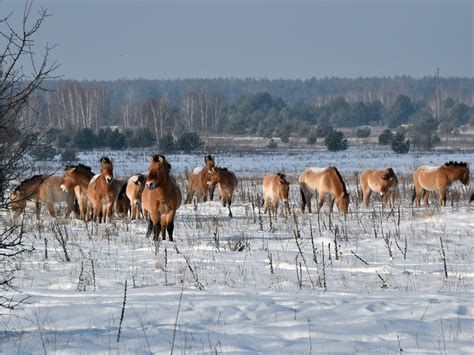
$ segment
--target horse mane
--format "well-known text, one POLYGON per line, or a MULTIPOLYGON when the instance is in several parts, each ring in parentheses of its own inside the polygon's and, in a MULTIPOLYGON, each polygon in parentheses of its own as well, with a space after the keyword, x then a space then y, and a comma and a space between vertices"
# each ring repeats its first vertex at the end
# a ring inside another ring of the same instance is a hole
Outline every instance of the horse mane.
POLYGON ((395 175, 395 174, 392 168, 388 168, 387 171, 387 173, 381 178, 384 180, 388 180, 394 177, 395 175))
POLYGON ((65 171, 71 169, 75 168, 78 169, 86 170, 91 171, 91 167, 87 166, 83 164, 79 164, 77 165, 66 165, 65 169, 64 169, 65 171))
POLYGON ((223 167, 223 168, 218 167, 217 169, 219 169, 221 171, 228 171, 227 167, 223 167))
POLYGON ((346 185, 342 177, 342 176, 336 167, 334 167, 333 165, 332 170, 333 168, 340 181, 343 187, 344 193, 344 195, 348 195, 347 188, 346 190, 346 185))
POLYGON ((160 162, 160 158, 167 163, 167 167, 170 171, 171 170, 171 166, 167 161, 165 156, 160 154, 160 155, 155 154, 153 155, 152 156, 152 161, 155 162, 160 162))
POLYGON ((286 175, 282 173, 277 173, 277 175, 284 183, 288 183, 288 181, 286 179, 286 175))
POLYGON ((444 164, 444 166, 449 167, 468 167, 468 164, 465 162, 459 162, 453 161, 449 161, 444 164))
POLYGON ((42 175, 35 175, 22 181, 20 183, 14 190, 16 192, 17 192, 21 189, 26 185, 35 179, 41 178, 42 181, 44 178, 44 176, 42 175))

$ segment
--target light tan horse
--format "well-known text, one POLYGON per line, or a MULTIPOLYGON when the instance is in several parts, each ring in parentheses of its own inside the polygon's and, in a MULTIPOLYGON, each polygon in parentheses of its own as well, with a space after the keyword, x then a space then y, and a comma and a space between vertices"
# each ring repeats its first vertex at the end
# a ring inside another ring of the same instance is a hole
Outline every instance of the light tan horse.
POLYGON ((41 203, 45 204, 51 216, 55 217, 54 205, 60 203, 66 203, 67 207, 66 218, 70 215, 71 212, 76 212, 75 204, 75 196, 74 192, 64 192, 60 187, 63 181, 63 178, 59 176, 36 175, 31 178, 24 180, 14 190, 12 194, 12 209, 15 213, 15 218, 17 218, 24 210, 28 201, 33 201, 35 204, 35 210, 37 218, 39 218, 41 207, 41 203))
POLYGON ((215 166, 214 158, 210 155, 208 155, 204 158, 205 166, 196 168, 188 174, 188 190, 186 199, 184 204, 191 203, 193 198, 194 194, 196 194, 198 202, 206 202, 209 194, 212 201, 213 197, 214 187, 210 187, 207 183, 209 171, 215 166))
POLYGON ((111 160, 106 157, 102 157, 100 160, 101 165, 100 174, 94 176, 90 181, 87 191, 87 196, 93 212, 92 220, 101 223, 106 221, 106 217, 108 217, 109 221, 112 216, 113 210, 117 195, 117 186, 114 182, 113 167, 111 160))
POLYGON ((142 206, 141 200, 143 191, 145 187, 146 176, 142 174, 135 174, 129 178, 126 187, 126 195, 130 201, 131 209, 131 219, 135 220, 140 218, 140 213, 142 206))
POLYGON ((208 175, 208 184, 210 188, 214 187, 218 184, 221 202, 223 207, 228 207, 229 211, 229 217, 232 217, 231 205, 232 201, 233 193, 238 184, 238 181, 234 173, 226 168, 212 167, 208 175))
POLYGON ((276 216, 280 201, 283 200, 286 210, 289 215, 290 212, 288 199, 289 193, 289 183, 286 179, 285 174, 277 173, 275 174, 267 174, 263 179, 263 196, 264 204, 265 208, 264 213, 268 211, 270 215, 273 214, 276 216))
POLYGON ((75 195, 78 202, 80 214, 80 219, 86 220, 87 209, 88 205, 87 190, 91 179, 94 175, 90 167, 82 164, 77 165, 70 165, 66 166, 64 171, 63 178, 63 183, 61 186, 62 190, 68 192, 73 191, 75 195))
POLYGON ((387 202, 387 198, 389 195, 390 204, 391 208, 394 208, 395 199, 397 190, 398 179, 392 168, 388 168, 379 170, 373 169, 368 169, 362 172, 359 177, 359 180, 362 191, 363 203, 368 207, 370 197, 372 192, 380 193, 383 199, 382 204, 382 208, 384 208, 387 202))
POLYGON ((324 198, 326 194, 330 195, 330 203, 329 208, 332 213, 335 199, 339 212, 345 215, 348 211, 349 197, 344 180, 336 167, 326 167, 324 168, 310 168, 304 171, 299 177, 300 190, 302 199, 301 210, 303 214, 306 206, 311 214, 311 197, 315 194, 319 194, 319 200, 317 212, 319 212, 324 202, 324 198))
POLYGON ((441 206, 446 206, 446 194, 447 190, 452 183, 458 180, 460 180, 462 184, 467 185, 469 184, 470 175, 468 163, 462 162, 456 162, 450 161, 441 166, 434 167, 424 166, 417 168, 413 174, 413 180, 415 191, 412 200, 416 200, 416 206, 420 206, 420 201, 422 194, 426 206, 430 205, 428 202, 430 191, 438 191, 439 195, 439 199, 441 206))
POLYGON ((174 220, 177 209, 181 206, 182 197, 181 192, 176 181, 170 174, 171 166, 163 155, 153 155, 151 163, 148 170, 148 175, 142 195, 142 205, 143 209, 150 217, 147 233, 148 238, 153 231, 153 236, 154 240, 159 240, 159 235, 165 241, 167 232, 170 241, 173 241, 174 220))

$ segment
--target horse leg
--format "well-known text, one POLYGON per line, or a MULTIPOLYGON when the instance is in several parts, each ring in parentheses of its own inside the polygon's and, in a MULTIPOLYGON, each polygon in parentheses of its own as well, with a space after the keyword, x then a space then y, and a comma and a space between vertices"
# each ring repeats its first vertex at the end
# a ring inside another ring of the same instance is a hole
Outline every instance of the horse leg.
POLYGON ((213 201, 214 194, 215 188, 215 186, 211 186, 211 188, 210 186, 208 190, 209 196, 209 200, 212 201, 213 201))
POLYGON ((39 200, 37 199, 35 202, 35 211, 37 219, 39 220, 40 218, 41 204, 39 200))
POLYGON ((426 206, 429 206, 429 199, 430 191, 423 189, 423 199, 426 206))
POLYGON ((392 209, 395 207, 395 199, 396 191, 391 191, 390 194, 390 205, 392 209))
POLYGON ((387 194, 386 192, 382 192, 382 209, 384 209, 387 202, 387 194))
POLYGON ((231 217, 233 217, 231 209, 231 202, 232 196, 230 195, 231 196, 227 196, 227 204, 229 211, 229 217, 233 218, 231 217))
POLYGON ((335 200, 335 197, 330 196, 329 199, 329 210, 331 214, 333 211, 334 204, 335 200))
POLYGON ((52 202, 48 202, 47 201, 46 206, 49 212, 52 217, 55 217, 54 206, 52 202))
POLYGON ((279 200, 275 200, 273 201, 272 202, 272 206, 271 204, 272 212, 274 217, 277 218, 278 212, 279 200))
POLYGON ((153 223, 151 219, 150 218, 148 225, 147 231, 146 234, 146 238, 149 238, 153 230, 153 223))
POLYGON ((317 214, 318 213, 319 213, 323 205, 324 201, 324 193, 319 193, 318 200, 317 214))
POLYGON ((368 189, 362 191, 363 197, 363 202, 367 208, 368 206, 369 208, 369 200, 372 193, 372 190, 368 189))
POLYGON ((136 214, 137 208, 136 203, 135 201, 131 201, 131 220, 135 220, 136 218, 136 214))
POLYGON ((439 198, 441 206, 444 207, 446 206, 447 192, 446 188, 441 188, 443 187, 439 188, 439 198))
POLYGON ((173 212, 169 212, 166 216, 166 230, 168 234, 168 237, 169 241, 173 241, 174 222, 175 212, 176 211, 171 211, 173 212))
MULTIPOLYGON (((106 212, 107 212, 105 216, 104 217, 104 223, 105 221, 105 217, 106 215, 109 223, 110 223, 112 218, 113 212, 114 201, 113 200, 107 204, 106 212)), ((125 209, 125 211, 125 216, 127 213, 125 209)))

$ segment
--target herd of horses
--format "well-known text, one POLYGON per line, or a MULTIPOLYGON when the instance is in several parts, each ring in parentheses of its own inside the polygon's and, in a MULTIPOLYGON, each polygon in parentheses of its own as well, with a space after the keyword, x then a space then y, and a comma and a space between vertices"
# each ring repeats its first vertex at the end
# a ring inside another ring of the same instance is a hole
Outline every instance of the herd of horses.
MULTIPOLYGON (((67 216, 74 212, 84 221, 104 222, 109 221, 114 213, 134 219, 143 218, 148 221, 147 237, 153 234, 153 240, 166 239, 173 240, 174 220, 176 213, 182 202, 182 195, 178 184, 171 172, 171 165, 164 155, 152 155, 147 174, 135 174, 124 180, 114 178, 112 161, 106 157, 100 158, 100 174, 94 174, 89 167, 82 164, 65 166, 63 176, 36 175, 23 181, 12 192, 12 208, 16 217, 25 209, 27 201, 35 201, 37 218, 39 218, 40 204, 45 203, 49 212, 54 217, 54 203, 67 203, 67 216)), ((349 195, 344 179, 336 167, 331 166, 322 168, 313 167, 305 170, 297 177, 301 195, 301 212, 304 213, 306 207, 310 214, 312 196, 317 196, 317 213, 321 210, 326 196, 329 196, 329 209, 331 213, 335 202, 340 213, 344 215, 348 213, 349 195)), ((234 192, 238 184, 238 180, 234 173, 226 168, 217 167, 213 156, 207 155, 204 159, 204 166, 194 169, 188 176, 187 194, 184 203, 212 201, 216 185, 218 189, 222 206, 228 208, 229 216, 232 217, 231 205, 234 192)), ((431 191, 438 191, 440 206, 446 206, 446 191, 452 183, 459 180, 463 185, 468 185, 470 179, 468 163, 451 161, 436 167, 420 166, 413 174, 414 191, 412 200, 419 206, 422 197, 426 206, 431 191)), ((362 172, 359 177, 363 203, 368 207, 372 192, 381 194, 383 209, 389 200, 391 209, 395 207, 395 198, 397 193, 398 179, 392 168, 378 169, 368 169, 362 172)), ((284 203, 286 213, 290 212, 289 199, 290 183, 284 173, 271 173, 264 176, 262 188, 265 213, 276 216, 280 201, 284 203)))

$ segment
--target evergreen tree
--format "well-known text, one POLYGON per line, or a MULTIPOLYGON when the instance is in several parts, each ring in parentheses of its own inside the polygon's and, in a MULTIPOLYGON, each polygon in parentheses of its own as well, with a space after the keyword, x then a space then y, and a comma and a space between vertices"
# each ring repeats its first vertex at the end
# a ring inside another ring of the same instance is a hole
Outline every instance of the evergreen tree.
POLYGON ((379 135, 378 140, 379 144, 382 145, 390 145, 392 142, 394 136, 393 132, 389 129, 386 129, 379 135))
POLYGON ((343 133, 339 131, 333 130, 326 135, 325 140, 324 142, 329 151, 333 151, 346 150, 348 146, 348 142, 343 133))
POLYGON ((392 150, 396 153, 399 154, 405 154, 409 152, 410 148, 410 141, 407 139, 405 139, 405 133, 399 132, 397 132, 394 136, 391 145, 392 150))

